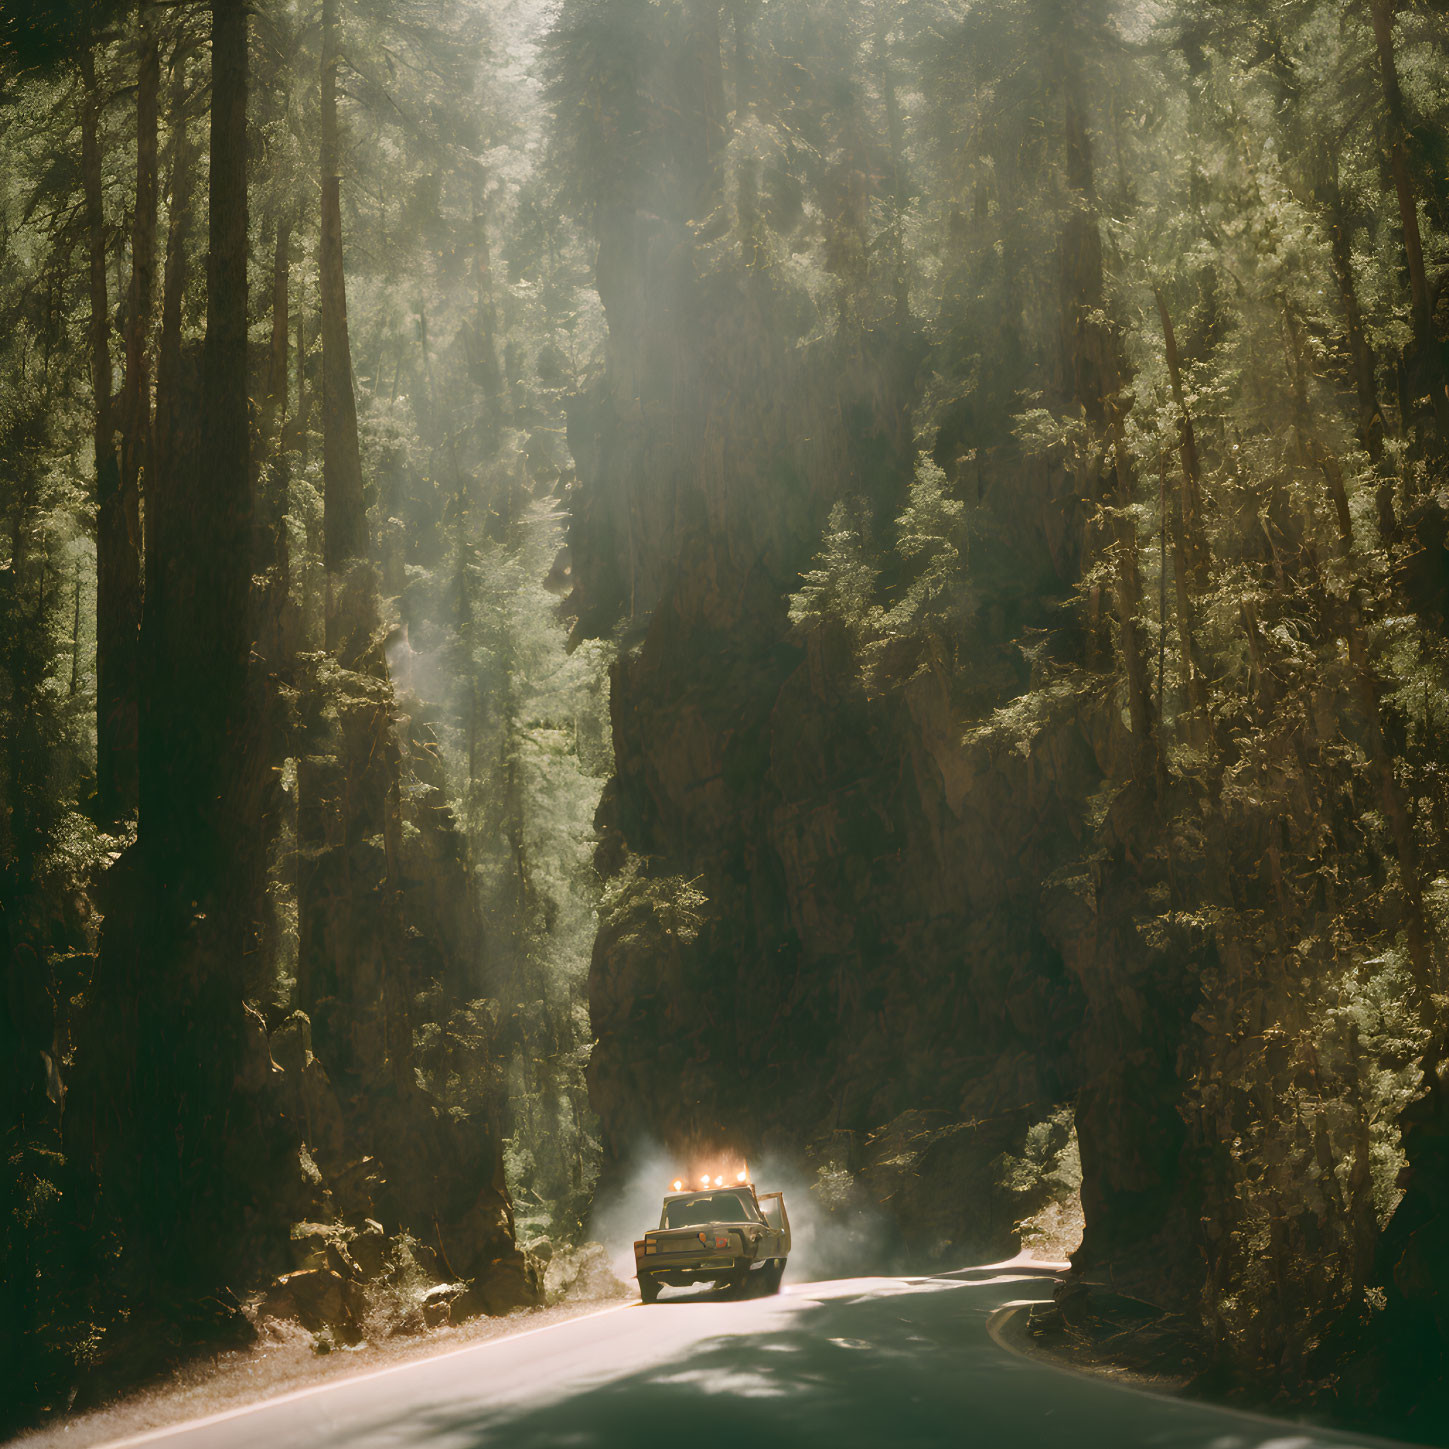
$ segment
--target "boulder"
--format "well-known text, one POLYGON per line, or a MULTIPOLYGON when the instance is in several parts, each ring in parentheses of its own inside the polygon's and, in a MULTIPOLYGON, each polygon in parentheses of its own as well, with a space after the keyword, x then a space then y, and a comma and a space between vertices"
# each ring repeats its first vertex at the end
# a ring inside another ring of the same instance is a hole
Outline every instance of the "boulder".
POLYGON ((439 1327, 446 1323, 462 1321, 454 1313, 455 1306, 468 1290, 468 1285, 461 1283, 443 1283, 435 1285, 424 1292, 419 1300, 424 1322, 428 1328, 439 1327))
POLYGON ((260 1306, 259 1317, 294 1320, 313 1333, 332 1328, 351 1342, 358 1337, 358 1321, 363 1305, 360 1291, 357 1286, 330 1268, 314 1267, 290 1272, 279 1277, 268 1290, 260 1306))
POLYGON ((389 1244, 382 1225, 373 1218, 364 1218, 360 1226, 354 1230, 349 1246, 349 1252, 357 1267, 359 1276, 367 1281, 380 1277, 388 1264, 389 1244))
POLYGON ((343 1224, 334 1222, 300 1221, 292 1225, 290 1236, 290 1250, 294 1269, 327 1268, 346 1279, 361 1279, 364 1275, 350 1252, 350 1244, 355 1235, 352 1229, 343 1224))
POLYGON ((514 1245, 507 1200, 489 1186, 478 1194, 471 1206, 457 1217, 438 1225, 438 1238, 443 1260, 458 1276, 476 1278, 511 1251, 518 1251, 514 1245))
POLYGON ((516 1249, 494 1262, 476 1277, 465 1293, 454 1303, 452 1321, 456 1323, 477 1315, 501 1316, 520 1308, 537 1306, 543 1298, 539 1261, 522 1250, 516 1249))

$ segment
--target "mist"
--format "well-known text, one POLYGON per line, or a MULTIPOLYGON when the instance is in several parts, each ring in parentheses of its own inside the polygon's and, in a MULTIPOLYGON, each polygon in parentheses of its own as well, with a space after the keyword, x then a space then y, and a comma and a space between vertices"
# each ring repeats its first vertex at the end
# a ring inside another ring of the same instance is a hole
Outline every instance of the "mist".
MULTIPOLYGON (((837 1186, 828 1181, 828 1172, 811 1174, 801 1161, 766 1152, 748 1161, 750 1180, 758 1193, 783 1192, 790 1223, 792 1242, 785 1282, 807 1282, 902 1271, 906 1266, 902 1245, 886 1214, 854 1194, 843 1200, 837 1186)), ((642 1146, 626 1157, 619 1171, 604 1178, 587 1226, 588 1237, 605 1245, 615 1275, 631 1283, 635 1274, 634 1242, 659 1225, 663 1199, 677 1179, 692 1181, 690 1172, 710 1155, 690 1155, 687 1167, 656 1143, 642 1146)), ((733 1154, 719 1154, 719 1161, 727 1166, 733 1154)))
POLYGON ((784 1192, 793 1236, 786 1286, 1070 1253, 1062 1300, 1105 1363, 1169 1323, 1180 1360, 1228 1393, 1376 1423, 1444 1418, 1449 1054, 1449 184, 1449 21, 1429 0, 552 0, 0 0, 0 1244, 0 1354, 11 1370, 0 1433, 102 1399, 281 1324, 299 1354, 552 1311, 602 1241, 619 1277, 700 1144, 771 1144, 748 1164, 758 1188, 784 1192))

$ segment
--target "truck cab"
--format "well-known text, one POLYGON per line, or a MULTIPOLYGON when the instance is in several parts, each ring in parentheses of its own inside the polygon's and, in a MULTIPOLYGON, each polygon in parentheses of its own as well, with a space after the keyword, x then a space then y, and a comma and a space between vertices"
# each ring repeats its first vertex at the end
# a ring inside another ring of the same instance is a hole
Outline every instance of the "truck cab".
POLYGON ((779 1290, 791 1244, 790 1227, 782 1193, 758 1193, 751 1182, 740 1180, 729 1186, 702 1187, 695 1191, 677 1191, 664 1196, 659 1225, 634 1244, 636 1271, 643 1302, 656 1303, 662 1286, 687 1286, 704 1283, 742 1289, 755 1280, 767 1293, 779 1290))

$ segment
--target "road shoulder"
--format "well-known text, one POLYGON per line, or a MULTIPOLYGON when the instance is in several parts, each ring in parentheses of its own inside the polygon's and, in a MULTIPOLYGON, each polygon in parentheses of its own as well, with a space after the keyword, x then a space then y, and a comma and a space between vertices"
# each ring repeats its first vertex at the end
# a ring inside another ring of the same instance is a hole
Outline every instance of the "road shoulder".
POLYGON ((1051 1305, 1023 1302, 997 1308, 988 1321, 988 1333, 1001 1348, 1020 1356, 1045 1362, 1063 1370, 1172 1397, 1181 1397, 1201 1368, 1189 1350, 1149 1353, 1143 1344, 1121 1342, 1115 1355, 1088 1335, 1074 1333, 1059 1324, 1044 1331, 1032 1321, 1032 1309, 1051 1305))
POLYGON ((118 1444, 303 1392, 328 1387, 488 1343, 497 1342, 629 1305, 629 1299, 588 1299, 517 1311, 503 1317, 474 1319, 461 1325, 390 1338, 324 1354, 315 1352, 313 1336, 301 1330, 269 1336, 249 1348, 192 1362, 159 1382, 89 1411, 63 1418, 10 1440, 9 1449, 87 1449, 118 1444))

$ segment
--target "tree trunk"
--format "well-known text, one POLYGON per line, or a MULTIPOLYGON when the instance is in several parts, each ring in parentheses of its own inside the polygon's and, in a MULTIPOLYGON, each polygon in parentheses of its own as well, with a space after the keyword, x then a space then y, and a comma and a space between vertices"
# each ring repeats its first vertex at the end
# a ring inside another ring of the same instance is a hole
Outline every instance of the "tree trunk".
MULTIPOLYGON (((197 169, 196 148, 184 110, 187 68, 185 57, 176 58, 169 107, 171 134, 169 161, 169 221, 163 279, 162 323, 158 347, 152 467, 148 497, 148 534, 154 521, 155 490, 170 473, 179 429, 178 402, 182 365, 182 316, 189 276, 188 250, 193 223, 192 211, 197 169)), ((150 596, 155 548, 147 548, 147 592, 150 596)))
POLYGON ((123 1007, 136 1020, 134 1124, 124 1136, 138 1137, 154 1173, 145 1236, 165 1258, 164 1275, 187 1291, 225 1270, 216 1244, 230 1241, 223 1221, 235 1211, 221 1166, 241 1127, 233 1103, 242 1001, 241 948, 234 930, 247 898, 247 872, 241 866, 246 817, 236 800, 237 782, 252 753, 246 726, 246 682, 250 654, 251 486, 247 375, 246 0, 212 0, 207 328, 199 367, 181 340, 181 302, 187 279, 183 240, 189 223, 191 147, 183 129, 177 136, 157 400, 157 485, 148 503, 149 552, 144 627, 146 684, 142 726, 142 786, 134 922, 107 921, 107 942, 135 994, 123 1007))
POLYGON ((275 448, 285 425, 288 394, 289 355, 289 303, 291 218, 278 216, 276 227, 272 288, 271 323, 266 394, 264 400, 262 433, 268 447, 275 448))
POLYGON ((201 566, 206 572, 197 593, 198 612, 191 625, 203 647, 196 662, 216 693, 207 703, 212 732, 207 744, 221 753, 208 762, 209 786, 219 782, 227 730, 241 721, 249 646, 251 500, 248 380, 248 226, 246 162, 247 48, 247 0, 212 0, 213 61, 207 319, 203 364, 201 451, 206 489, 200 520, 201 566))
POLYGON ((888 7, 878 7, 875 41, 875 60, 880 72, 880 82, 887 123, 886 131, 890 157, 889 189, 892 260, 892 289, 896 318, 903 322, 908 316, 910 271, 907 259, 904 228, 907 199, 905 181, 905 139, 897 88, 891 63, 888 36, 892 16, 888 7))
POLYGON ((731 16, 734 44, 733 67, 733 90, 734 108, 731 123, 731 133, 740 127, 753 109, 753 65, 751 60, 748 31, 747 4, 734 0, 731 16))
POLYGON ((146 0, 139 4, 140 50, 137 91, 137 127, 136 202, 132 236, 132 268, 126 334, 126 374, 122 411, 123 445, 123 485, 136 491, 150 444, 150 334, 154 305, 158 192, 158 114, 160 79, 159 44, 147 12, 146 0))
POLYGON ((1193 422, 1186 399, 1175 332, 1164 293, 1156 287, 1154 293, 1164 335, 1165 355, 1174 403, 1178 413, 1180 457, 1182 470, 1181 506, 1184 547, 1195 588, 1200 592, 1208 586, 1208 553, 1205 537, 1200 465, 1193 422))
POLYGON ((1129 716, 1134 739, 1145 763, 1149 763, 1160 777, 1163 759, 1157 745, 1145 644, 1140 622, 1141 590, 1138 541, 1133 516, 1134 480, 1126 438, 1125 421, 1120 408, 1114 405, 1111 428, 1116 486, 1112 511, 1116 541, 1117 605, 1121 650, 1127 682, 1129 716))
POLYGON ((492 408, 495 404, 503 387, 497 348, 498 319, 493 290, 492 262, 486 201, 486 174, 480 164, 473 177, 475 315, 473 363, 473 379, 492 408))
POLYGON ((129 526, 116 447, 110 333, 111 329, 100 134, 101 98, 93 50, 87 49, 82 60, 83 85, 81 166, 89 267, 90 314, 88 336, 93 397, 93 448, 97 485, 97 761, 99 808, 103 818, 113 822, 128 812, 135 800, 136 619, 139 573, 136 527, 129 526))
POLYGON ((1169 537, 1173 573, 1179 662, 1182 687, 1189 714, 1195 722, 1190 738, 1200 744, 1212 731, 1208 695, 1195 633, 1194 608, 1189 585, 1189 568, 1183 538, 1185 531, 1180 502, 1169 505, 1170 528, 1169 537))
POLYGON ((1358 435, 1378 474, 1375 498, 1380 534, 1386 545, 1395 542, 1399 536, 1394 477, 1385 464, 1383 414, 1378 400, 1374 352, 1364 328, 1351 266, 1350 250, 1344 226, 1336 221, 1333 226, 1332 242, 1335 270, 1344 307, 1346 334, 1359 409, 1358 435))
POLYGON ((246 725, 250 640, 251 525, 247 377, 247 208, 246 175, 247 0, 213 0, 207 329, 200 371, 182 345, 180 320, 193 162, 180 108, 181 76, 174 91, 173 197, 158 378, 155 487, 148 490, 147 588, 144 621, 139 838, 113 868, 96 980, 66 1133, 76 1161, 90 1161, 124 1252, 120 1270, 150 1313, 236 1322, 239 1317, 213 1298, 235 1268, 249 1186, 237 1156, 259 1153, 259 1133, 236 1089, 244 1052, 245 939, 254 876, 248 813, 238 784, 261 764, 246 725))
POLYGON ((1061 243, 1064 363, 1075 398, 1103 447, 1111 447, 1114 484, 1100 500, 1107 506, 1115 538, 1116 601, 1121 655, 1127 687, 1128 709, 1140 778, 1158 778, 1162 762, 1154 727, 1147 665, 1138 615, 1141 595, 1137 537, 1131 511, 1135 493, 1132 464, 1127 444, 1122 390, 1125 369, 1116 332, 1104 318, 1105 290, 1091 149, 1078 94, 1080 80, 1072 72, 1068 86, 1064 127, 1066 180, 1077 198, 1063 231, 1061 243))
POLYGON ((1346 223, 1336 209, 1330 218, 1330 235, 1333 263, 1344 311, 1345 335, 1359 412, 1358 433, 1361 444, 1376 466, 1382 462, 1384 447, 1384 419, 1377 392, 1374 350, 1365 331, 1352 269, 1351 250, 1346 223))
POLYGON ((183 347, 183 312, 191 277, 190 254, 199 150, 184 112, 187 69, 185 56, 176 57, 169 106, 170 130, 168 231, 163 276, 162 320, 157 351, 155 407, 146 503, 145 599, 141 624, 140 677, 140 816, 143 821, 169 809, 168 739, 173 723, 168 706, 179 687, 173 672, 172 633, 186 625, 185 581, 180 575, 191 552, 189 521, 195 454, 197 404, 194 368, 188 368, 183 347))
POLYGON ((339 66, 337 0, 323 0, 321 97, 321 236, 319 264, 322 320, 322 357, 325 558, 328 571, 338 571, 353 559, 366 557, 369 548, 351 363, 340 207, 339 140, 336 87, 339 66))
POLYGON ((1392 0, 1369 0, 1379 64, 1381 90, 1388 127, 1387 157, 1397 199, 1403 248, 1410 286, 1411 312, 1417 366, 1421 374, 1421 385, 1428 393, 1440 442, 1449 441, 1449 398, 1445 386, 1445 372, 1433 326, 1432 298, 1427 278, 1414 184, 1409 170, 1407 150, 1408 127, 1394 49, 1392 0))
POLYGON ((88 335, 94 404, 94 441, 97 472, 101 471, 105 459, 113 454, 112 395, 112 370, 109 348, 109 293, 107 277, 99 128, 101 104, 93 56, 89 51, 83 59, 84 98, 82 105, 82 177, 88 253, 90 313, 88 335))
POLYGON ((183 451, 168 484, 172 514, 166 541, 186 551, 164 561, 169 595, 162 613, 168 656, 150 715, 155 733, 145 746, 160 778, 144 795, 140 837, 145 892, 152 900, 134 977, 141 992, 138 1074, 144 1083, 138 1114, 157 1156, 153 1234, 168 1256, 166 1275, 186 1294, 208 1291, 229 1274, 242 1206, 234 1155, 258 1150, 237 1094, 243 1047, 246 936, 254 887, 253 821, 241 785, 260 765, 249 725, 248 677, 251 646, 252 515, 248 385, 247 0, 212 0, 207 301, 196 452, 183 451))
POLYGON ((141 485, 143 469, 149 470, 152 439, 150 334, 154 308, 158 170, 159 46, 144 0, 138 6, 140 56, 137 83, 137 152, 131 271, 125 334, 126 365, 120 412, 121 444, 116 505, 119 533, 107 601, 98 610, 98 641, 104 628, 113 665, 110 704, 114 734, 107 751, 98 747, 98 764, 109 755, 109 769, 99 775, 107 816, 126 813, 138 804, 139 694, 139 639, 142 593, 141 485))
MULTIPOLYGON (((256 602, 256 651, 268 681, 266 714, 275 717, 275 676, 289 668, 287 632, 290 563, 287 542, 290 470, 283 446, 289 387, 290 343, 290 242, 292 226, 290 215, 276 214, 272 226, 273 256, 266 378, 260 412, 259 444, 253 459, 253 504, 257 519, 255 568, 266 581, 256 602)), ((275 762, 285 758, 285 749, 268 751, 275 762)))
POLYGON ((72 631, 72 654, 68 693, 68 697, 73 699, 78 692, 80 679, 81 639, 81 613, 82 591, 81 571, 77 568, 74 592, 72 631))
POLYGON ((1358 408, 1357 436, 1378 473, 1376 501, 1380 533, 1385 543, 1393 543, 1399 536, 1395 499, 1395 478, 1384 462, 1385 423, 1377 386, 1377 366, 1373 347, 1365 329, 1353 267, 1349 230, 1337 170, 1336 157, 1330 156, 1325 163, 1326 181, 1317 189, 1326 212, 1334 272, 1344 313, 1345 340, 1358 408))
POLYGON ((304 467, 308 458, 308 436, 310 400, 306 388, 307 344, 305 320, 304 293, 302 283, 299 278, 296 314, 296 357, 297 407, 295 425, 299 453, 304 467))
MULTIPOLYGON (((1407 909, 1407 934, 1413 975, 1424 1003, 1440 987, 1422 895, 1422 867, 1409 802, 1395 774, 1393 753, 1384 737, 1377 689, 1364 640, 1363 611, 1360 590, 1355 586, 1347 600, 1342 632, 1347 646, 1354 690, 1365 722, 1370 758, 1377 776, 1380 796, 1394 843, 1402 891, 1407 909)), ((1319 455, 1320 468, 1328 485, 1341 555, 1348 560, 1353 548, 1350 510, 1341 469, 1335 457, 1325 451, 1319 455)))
POLYGON ((679 111, 689 158, 688 173, 697 184, 693 215, 705 217, 719 196, 725 134, 725 101, 718 0, 689 0, 688 32, 682 65, 677 76, 679 111))
POLYGON ((1194 633, 1192 592, 1205 590, 1210 582, 1211 564, 1204 526, 1200 464, 1192 416, 1187 404, 1175 331, 1165 295, 1160 288, 1153 288, 1162 328, 1169 381, 1178 416, 1181 481, 1177 498, 1169 511, 1171 521, 1169 533, 1174 581, 1180 668, 1184 695, 1194 726, 1194 738, 1205 737, 1210 730, 1208 698, 1194 633))

